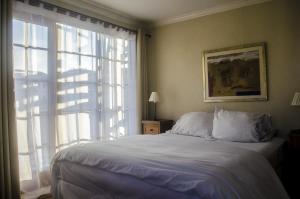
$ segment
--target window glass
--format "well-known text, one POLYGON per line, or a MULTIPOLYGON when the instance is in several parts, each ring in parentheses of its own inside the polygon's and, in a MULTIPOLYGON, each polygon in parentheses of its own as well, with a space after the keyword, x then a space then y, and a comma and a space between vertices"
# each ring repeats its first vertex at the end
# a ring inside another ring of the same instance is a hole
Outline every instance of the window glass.
POLYGON ((19 155, 20 177, 20 181, 28 180, 32 180, 36 174, 37 170, 43 166, 41 165, 48 165, 50 161, 44 154, 48 153, 49 149, 49 114, 48 116, 49 104, 48 65, 48 27, 25 22, 20 20, 13 20, 13 57, 15 84, 16 115, 19 155), (36 167, 32 167, 32 161, 37 163, 36 167))

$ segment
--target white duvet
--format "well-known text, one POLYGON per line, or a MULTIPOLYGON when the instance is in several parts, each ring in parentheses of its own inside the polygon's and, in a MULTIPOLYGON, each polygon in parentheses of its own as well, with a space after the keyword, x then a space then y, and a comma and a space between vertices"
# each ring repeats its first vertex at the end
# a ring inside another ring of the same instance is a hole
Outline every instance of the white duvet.
POLYGON ((256 152, 222 143, 213 141, 207 141, 196 137, 167 134, 157 136, 143 135, 124 138, 115 141, 75 145, 58 153, 54 158, 52 164, 52 193, 56 199, 68 198, 72 199, 105 198, 139 198, 143 199, 152 198, 156 199, 165 198, 192 199, 196 198, 203 199, 284 199, 288 197, 282 185, 270 164, 263 156, 256 152))

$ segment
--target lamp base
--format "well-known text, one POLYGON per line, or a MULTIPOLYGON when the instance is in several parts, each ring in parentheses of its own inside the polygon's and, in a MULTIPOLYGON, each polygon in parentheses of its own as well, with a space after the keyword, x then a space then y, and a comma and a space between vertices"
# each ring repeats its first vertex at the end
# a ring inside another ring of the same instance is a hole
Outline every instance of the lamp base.
POLYGON ((154 119, 152 120, 156 121, 156 103, 154 103, 154 119))

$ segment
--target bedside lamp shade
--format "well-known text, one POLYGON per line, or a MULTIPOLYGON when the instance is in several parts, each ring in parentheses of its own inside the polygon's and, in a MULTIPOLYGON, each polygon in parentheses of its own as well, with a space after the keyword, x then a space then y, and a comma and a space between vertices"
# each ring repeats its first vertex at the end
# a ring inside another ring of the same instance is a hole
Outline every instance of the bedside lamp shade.
POLYGON ((293 106, 300 106, 300 92, 296 92, 294 96, 293 100, 291 104, 293 106))
POLYGON ((159 102, 159 96, 157 92, 152 92, 150 98, 149 97, 149 102, 154 102, 155 103, 159 102))

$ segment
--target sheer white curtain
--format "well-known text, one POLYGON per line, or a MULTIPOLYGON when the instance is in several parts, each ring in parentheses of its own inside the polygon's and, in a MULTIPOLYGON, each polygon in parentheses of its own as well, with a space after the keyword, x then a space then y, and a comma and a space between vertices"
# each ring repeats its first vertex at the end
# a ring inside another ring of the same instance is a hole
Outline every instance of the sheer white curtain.
POLYGON ((112 140, 122 136, 138 133, 136 95, 136 35, 128 32, 86 22, 50 11, 17 2, 14 10, 13 35, 14 70, 17 118, 17 127, 19 151, 21 190, 27 192, 50 184, 49 171, 51 158, 57 151, 74 144, 107 139, 112 140))

